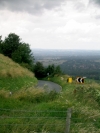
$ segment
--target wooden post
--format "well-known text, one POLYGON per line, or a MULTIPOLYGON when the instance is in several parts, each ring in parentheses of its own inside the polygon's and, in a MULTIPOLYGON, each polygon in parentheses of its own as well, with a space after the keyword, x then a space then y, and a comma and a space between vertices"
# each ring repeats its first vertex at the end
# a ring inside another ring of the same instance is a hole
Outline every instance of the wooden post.
POLYGON ((70 131, 70 123, 71 119, 70 121, 71 117, 71 108, 68 108, 67 113, 66 124, 66 128, 65 133, 69 133, 70 131))

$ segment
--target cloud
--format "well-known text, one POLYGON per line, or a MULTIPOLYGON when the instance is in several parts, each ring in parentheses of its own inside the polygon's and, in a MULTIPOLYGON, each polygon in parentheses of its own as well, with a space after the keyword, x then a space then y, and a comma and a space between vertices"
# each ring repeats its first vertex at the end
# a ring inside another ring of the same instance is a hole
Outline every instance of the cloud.
POLYGON ((93 3, 99 6, 100 6, 100 0, 89 0, 89 3, 93 3))
POLYGON ((89 0, 89 7, 91 10, 91 17, 93 17, 98 20, 99 18, 100 20, 100 0, 89 0))
POLYGON ((13 11, 20 12, 26 12, 34 14, 40 14, 42 13, 44 9, 50 10, 57 7, 61 6, 63 2, 67 1, 65 0, 0 0, 0 8, 1 10, 6 9, 13 11))
POLYGON ((73 4, 75 9, 79 11, 80 13, 80 11, 84 11, 88 3, 89 2, 85 2, 81 0, 82 1, 78 0, 76 1, 72 1, 73 4))
POLYGON ((32 49, 33 48, 62 48, 60 49, 64 48, 68 49, 69 48, 76 49, 80 48, 80 49, 85 47, 85 49, 95 49, 99 48, 100 40, 100 25, 99 21, 100 15, 100 9, 98 5, 97 7, 95 1, 91 0, 0 0, 0 33, 3 37, 3 38, 9 34, 10 33, 15 33, 21 37, 23 41, 29 43, 32 49))

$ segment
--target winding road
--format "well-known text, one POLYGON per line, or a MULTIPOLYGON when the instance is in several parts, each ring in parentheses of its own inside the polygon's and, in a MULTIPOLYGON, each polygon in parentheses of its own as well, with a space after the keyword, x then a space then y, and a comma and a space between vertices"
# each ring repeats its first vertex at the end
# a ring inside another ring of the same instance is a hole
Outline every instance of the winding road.
POLYGON ((38 80, 37 88, 43 88, 50 92, 51 91, 53 90, 57 92, 57 93, 61 91, 62 89, 63 88, 59 85, 55 83, 50 81, 38 80))

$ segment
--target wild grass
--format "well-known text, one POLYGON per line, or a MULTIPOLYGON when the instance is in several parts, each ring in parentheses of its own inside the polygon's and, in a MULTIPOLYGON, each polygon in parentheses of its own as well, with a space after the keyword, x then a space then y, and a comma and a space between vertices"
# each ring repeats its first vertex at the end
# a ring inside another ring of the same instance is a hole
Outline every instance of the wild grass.
POLYGON ((83 85, 72 83, 73 84, 66 83, 66 88, 64 84, 65 89, 64 87, 62 91, 62 92, 58 94, 54 93, 55 92, 49 93, 45 92, 45 90, 41 89, 41 88, 37 90, 36 88, 23 88, 17 91, 11 96, 8 95, 8 91, 3 89, 1 94, 3 95, 0 100, 0 102, 2 101, 2 104, 0 104, 1 108, 3 108, 12 109, 3 111, 3 115, 1 111, 1 115, 6 117, 11 116, 9 117, 14 117, 16 116, 16 118, 7 118, 2 120, 2 123, 7 123, 8 125, 13 123, 13 125, 10 125, 10 128, 6 125, 1 126, 3 127, 2 131, 3 131, 8 128, 8 133, 10 132, 14 132, 15 131, 16 133, 21 132, 61 132, 61 133, 65 131, 65 127, 67 114, 67 110, 68 108, 72 108, 71 127, 71 129, 70 129, 72 133, 95 133, 95 132, 99 133, 100 129, 99 123, 100 121, 100 108, 98 102, 97 100, 96 102, 96 95, 93 95, 93 90, 98 89, 99 91, 98 86, 96 89, 94 86, 90 88, 90 86, 83 85), (17 117, 21 117, 20 119, 18 118, 17 117), (3 102, 1 99, 3 98, 3 102), (15 111, 12 110, 14 109, 15 111), (22 118, 25 117, 27 118, 22 118))
MULTIPOLYGON (((9 129, 8 127, 8 133, 12 131, 13 132, 31 132, 61 132, 61 133, 65 131, 65 127, 67 114, 67 110, 68 108, 72 108, 71 127, 71 129, 70 129, 72 133, 98 133, 100 132, 100 128, 99 124, 100 120, 100 105, 98 99, 97 101, 98 94, 93 92, 99 92, 100 88, 98 87, 97 83, 92 86, 93 85, 90 86, 87 81, 87 85, 85 84, 80 85, 82 84, 71 83, 73 84, 68 83, 61 81, 62 82, 63 82, 63 87, 62 91, 58 94, 54 92, 48 93, 43 88, 37 89, 33 87, 23 88, 17 91, 11 96, 8 95, 8 91, 6 90, 2 90, 0 94, 0 98, 2 99, 3 97, 3 102, 1 99, 0 102, 2 101, 2 104, 0 104, 1 108, 7 108, 12 110, 6 111, 8 110, 4 111, 3 116, 21 117, 20 119, 18 118, 2 120, 2 122, 10 124, 14 123, 13 124, 12 126, 11 124, 9 129), (18 110, 20 110, 14 112, 13 109, 18 110), (22 118, 25 117, 27 118, 22 118)), ((5 131, 3 130, 9 126, 4 125, 2 131, 5 131)), ((60 80, 58 76, 58 81, 60 82, 60 80)), ((57 76, 53 78, 57 79, 57 76)), ((2 111, 1 114, 2 116, 2 111)))
POLYGON ((22 67, 18 64, 14 62, 9 58, 1 54, 0 55, 0 75, 1 79, 3 77, 10 77, 14 78, 17 77, 21 77, 25 76, 34 77, 34 74, 32 72, 28 71, 29 70, 22 67))
POLYGON ((71 128, 71 132, 74 133, 95 133, 93 132, 99 133, 100 131, 100 126, 98 126, 98 125, 100 121, 100 87, 100 83, 93 80, 87 79, 85 79, 85 83, 83 84, 79 84, 74 81, 72 84, 66 82, 66 77, 62 82, 60 78, 61 77, 53 77, 52 80, 53 81, 62 85, 62 93, 60 93, 59 98, 60 99, 57 99, 58 104, 59 102, 63 104, 68 107, 71 107, 73 111, 72 111, 71 128))
POLYGON ((87 79, 85 79, 85 83, 83 84, 78 84, 74 79, 72 83, 67 82, 68 75, 56 75, 53 77, 49 77, 49 81, 50 80, 57 83, 62 86, 62 90, 59 94, 53 91, 49 93, 45 91, 45 88, 36 88, 35 86, 37 82, 37 80, 32 73, 15 63, 7 57, 0 55, 0 90, 0 133, 35 133, 41 132, 42 133, 46 133, 57 132, 61 133, 65 132, 66 124, 67 110, 68 108, 72 108, 71 124, 70 132, 73 133, 99 133, 100 131, 100 83, 93 80, 87 79), (18 69, 20 71, 17 73, 18 69), (63 81, 62 79, 61 77, 63 77, 63 81), (12 92, 12 94, 9 93, 12 92))
POLYGON ((24 87, 25 88, 32 87, 30 86, 35 86, 37 83, 37 79, 33 77, 27 77, 29 76, 25 77, 26 76, 22 77, 10 78, 3 78, 5 77, 0 78, 0 90, 3 89, 7 90, 12 91, 12 93, 24 87))

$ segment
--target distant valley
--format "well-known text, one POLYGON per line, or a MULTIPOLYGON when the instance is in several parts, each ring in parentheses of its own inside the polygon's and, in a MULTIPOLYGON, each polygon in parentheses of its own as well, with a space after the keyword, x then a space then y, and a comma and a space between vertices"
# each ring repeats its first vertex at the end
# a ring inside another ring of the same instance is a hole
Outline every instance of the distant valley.
POLYGON ((33 49, 33 53, 35 58, 35 62, 40 61, 38 62, 42 62, 45 67, 51 64, 58 65, 60 66, 62 71, 66 74, 68 74, 74 76, 86 76, 86 77, 99 80, 100 78, 100 51, 83 50, 53 50, 37 49, 33 49))

